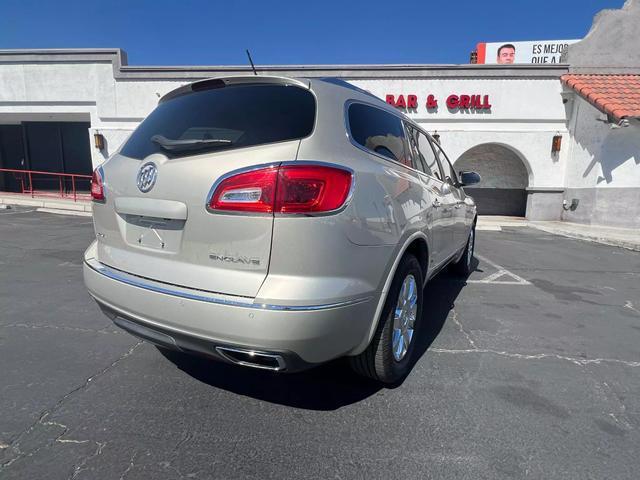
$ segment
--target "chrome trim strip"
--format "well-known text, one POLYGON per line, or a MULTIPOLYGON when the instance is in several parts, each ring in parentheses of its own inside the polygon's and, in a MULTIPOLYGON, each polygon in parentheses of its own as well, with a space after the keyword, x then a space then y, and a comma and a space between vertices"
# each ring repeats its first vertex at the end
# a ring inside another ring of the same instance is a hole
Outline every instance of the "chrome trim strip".
POLYGON ((194 293, 173 289, 168 285, 165 287, 150 282, 140 277, 122 272, 102 264, 94 259, 85 259, 85 264, 94 271, 106 277, 135 287, 154 292, 173 296, 186 299, 221 305, 247 308, 252 309, 275 311, 315 311, 357 305, 371 300, 374 296, 368 296, 346 301, 327 304, 295 306, 285 305, 264 304, 248 303, 207 295, 208 292, 194 293))

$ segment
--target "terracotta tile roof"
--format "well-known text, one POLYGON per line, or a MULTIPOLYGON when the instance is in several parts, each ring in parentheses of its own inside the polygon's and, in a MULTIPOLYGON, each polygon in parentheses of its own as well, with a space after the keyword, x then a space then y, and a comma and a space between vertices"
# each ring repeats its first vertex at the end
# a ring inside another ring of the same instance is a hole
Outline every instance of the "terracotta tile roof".
POLYGON ((619 120, 626 117, 640 117, 640 75, 610 74, 566 74, 561 77, 562 81, 597 108, 619 120))

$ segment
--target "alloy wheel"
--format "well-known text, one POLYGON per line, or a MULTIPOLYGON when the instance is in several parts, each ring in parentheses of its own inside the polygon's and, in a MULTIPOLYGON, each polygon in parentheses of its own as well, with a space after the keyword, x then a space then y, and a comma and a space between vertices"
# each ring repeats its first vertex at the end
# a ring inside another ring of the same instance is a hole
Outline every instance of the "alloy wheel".
POLYGON ((397 304, 393 312, 394 317, 393 321, 392 348, 394 359, 399 362, 406 356, 408 350, 413 337, 418 305, 418 286, 414 276, 410 274, 406 276, 404 280, 398 296, 397 304))

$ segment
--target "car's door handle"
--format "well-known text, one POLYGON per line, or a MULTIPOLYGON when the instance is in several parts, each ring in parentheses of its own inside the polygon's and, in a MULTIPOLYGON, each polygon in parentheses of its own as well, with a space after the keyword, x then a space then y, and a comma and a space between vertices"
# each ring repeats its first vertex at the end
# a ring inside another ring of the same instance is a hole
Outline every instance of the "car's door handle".
POLYGON ((442 205, 440 201, 437 199, 435 200, 434 200, 432 204, 434 208, 438 208, 442 205))

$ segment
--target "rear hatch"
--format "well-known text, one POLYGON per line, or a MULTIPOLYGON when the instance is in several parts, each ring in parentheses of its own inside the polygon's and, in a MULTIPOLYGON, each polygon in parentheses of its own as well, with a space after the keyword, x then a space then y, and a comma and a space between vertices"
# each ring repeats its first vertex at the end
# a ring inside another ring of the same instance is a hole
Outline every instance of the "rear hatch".
POLYGON ((114 268, 146 278, 180 286, 232 295, 255 297, 268 271, 273 224, 273 214, 228 214, 208 211, 207 204, 214 185, 230 173, 260 165, 266 165, 295 160, 300 140, 313 132, 316 113, 315 98, 304 84, 295 80, 270 77, 238 77, 203 81, 183 87, 165 96, 157 107, 140 125, 119 151, 98 170, 103 183, 105 201, 94 203, 94 217, 99 261, 114 268))

